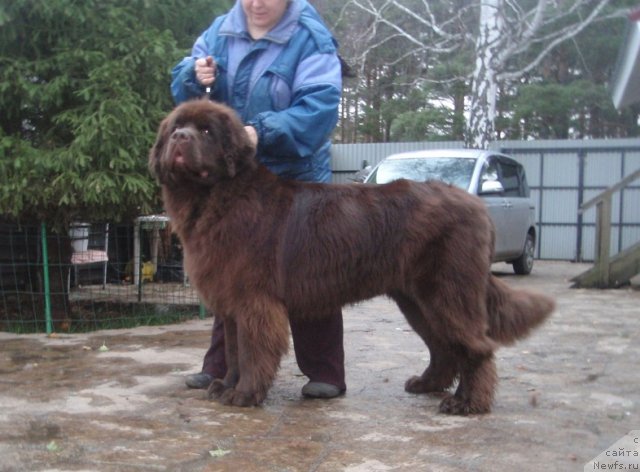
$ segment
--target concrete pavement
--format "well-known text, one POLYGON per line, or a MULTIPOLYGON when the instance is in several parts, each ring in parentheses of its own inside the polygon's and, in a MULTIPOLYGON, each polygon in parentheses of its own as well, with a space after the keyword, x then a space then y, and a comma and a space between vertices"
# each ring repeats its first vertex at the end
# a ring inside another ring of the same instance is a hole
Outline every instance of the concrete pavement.
POLYGON ((299 390, 306 380, 299 372, 291 354, 286 357, 264 406, 243 410, 207 401, 204 392, 185 389, 183 377, 198 370, 208 342, 211 320, 196 320, 182 324, 53 337, 0 333, 0 471, 315 471, 321 472, 418 471, 582 471, 585 463, 632 430, 640 430, 640 291, 632 289, 600 290, 569 289, 571 277, 587 269, 589 265, 537 260, 533 274, 527 277, 511 276, 510 266, 498 263, 493 267, 509 284, 541 290, 556 297, 558 306, 550 321, 525 341, 497 352, 497 361, 500 380, 493 413, 484 416, 454 417, 437 414, 439 398, 403 392, 405 379, 424 370, 429 354, 393 304, 382 297, 345 309, 345 339, 348 392, 345 396, 331 401, 301 399, 299 390))

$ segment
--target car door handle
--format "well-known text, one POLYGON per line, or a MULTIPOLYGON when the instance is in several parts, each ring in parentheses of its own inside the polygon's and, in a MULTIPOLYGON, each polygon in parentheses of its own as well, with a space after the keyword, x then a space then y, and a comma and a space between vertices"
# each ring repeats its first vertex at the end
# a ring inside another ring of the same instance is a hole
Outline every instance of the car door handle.
POLYGON ((506 200, 504 200, 501 207, 509 209, 513 207, 513 205, 510 201, 506 200))

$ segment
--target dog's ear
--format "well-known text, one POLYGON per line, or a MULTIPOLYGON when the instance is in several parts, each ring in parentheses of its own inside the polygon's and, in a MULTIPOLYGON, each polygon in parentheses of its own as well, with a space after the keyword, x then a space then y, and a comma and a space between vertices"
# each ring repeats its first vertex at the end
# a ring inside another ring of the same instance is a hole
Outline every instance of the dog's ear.
POLYGON ((233 110, 229 109, 227 112, 220 115, 220 119, 224 130, 224 159, 229 177, 233 177, 239 172, 247 168, 252 169, 257 166, 255 159, 256 150, 251 142, 243 124, 233 110))
POLYGON ((165 141, 168 137, 167 133, 169 126, 169 119, 167 116, 161 123, 159 127, 155 143, 153 145, 149 153, 148 166, 150 172, 154 178, 158 178, 160 171, 160 156, 165 145, 165 141))

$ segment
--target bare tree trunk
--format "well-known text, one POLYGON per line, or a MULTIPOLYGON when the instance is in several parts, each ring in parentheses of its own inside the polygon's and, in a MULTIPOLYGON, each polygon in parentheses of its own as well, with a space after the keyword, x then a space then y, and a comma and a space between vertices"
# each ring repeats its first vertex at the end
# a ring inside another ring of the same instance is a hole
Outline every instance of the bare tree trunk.
POLYGON ((345 139, 347 136, 347 108, 348 104, 347 99, 347 94, 343 91, 340 97, 340 143, 346 143, 345 139))
POLYGON ((497 91, 496 68, 497 48, 499 47, 503 22, 501 14, 503 0, 483 0, 480 9, 479 31, 476 43, 476 63, 472 78, 471 97, 466 137, 466 143, 468 147, 486 149, 487 145, 494 137, 494 124, 496 112, 497 91))
POLYGON ((353 132, 352 141, 350 142, 356 143, 360 141, 358 141, 359 127, 359 115, 360 111, 359 109, 360 97, 360 93, 359 88, 356 87, 354 97, 353 132))
POLYGON ((466 88, 464 82, 460 82, 460 84, 454 86, 453 90, 454 90, 453 100, 454 106, 453 131, 452 135, 455 140, 464 140, 465 134, 465 112, 464 108, 465 102, 465 96, 466 88))

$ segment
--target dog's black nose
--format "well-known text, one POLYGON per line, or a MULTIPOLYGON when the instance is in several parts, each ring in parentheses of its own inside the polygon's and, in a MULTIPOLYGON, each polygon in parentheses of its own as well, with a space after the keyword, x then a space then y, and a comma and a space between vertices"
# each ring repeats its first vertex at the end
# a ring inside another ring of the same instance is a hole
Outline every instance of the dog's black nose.
POLYGON ((171 138, 172 140, 183 141, 187 141, 190 139, 191 133, 185 128, 178 128, 173 131, 171 138))

